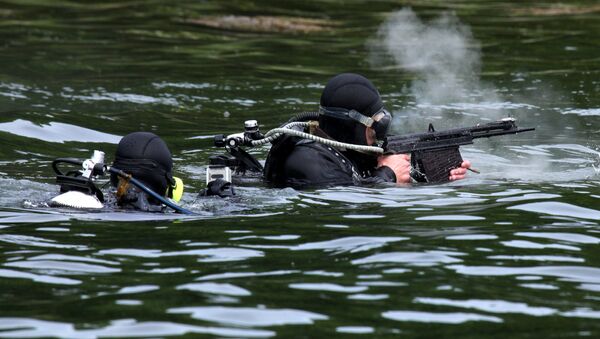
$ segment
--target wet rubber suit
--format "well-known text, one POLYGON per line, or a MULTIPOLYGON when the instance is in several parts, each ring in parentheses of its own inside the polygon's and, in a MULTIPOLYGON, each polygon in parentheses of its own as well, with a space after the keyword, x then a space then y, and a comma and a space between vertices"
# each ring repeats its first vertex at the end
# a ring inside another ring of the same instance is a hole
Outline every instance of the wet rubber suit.
POLYGON ((302 139, 288 136, 284 136, 276 150, 271 150, 265 166, 265 176, 275 187, 291 187, 301 189, 315 187, 361 185, 367 185, 387 182, 392 183, 396 182, 396 177, 393 171, 388 167, 384 166, 377 168, 361 159, 363 155, 353 151, 342 151, 308 139, 302 139), (286 157, 284 149, 290 149, 286 157), (280 158, 274 161, 275 157, 280 158))
MULTIPOLYGON (((307 139, 291 136, 283 136, 274 142, 266 160, 264 175, 266 180, 277 187, 285 187, 304 188, 330 186, 365 185, 396 182, 396 177, 391 168, 384 166, 377 168, 377 160, 376 156, 351 150, 338 149, 307 139)), ((384 111, 387 115, 387 125, 384 132, 377 134, 378 139, 386 135, 391 117, 384 109, 382 100, 375 86, 367 79, 357 74, 345 73, 330 79, 325 88, 320 99, 319 128, 315 134, 345 143, 367 145, 366 134, 366 126, 358 120, 368 119, 384 111)))

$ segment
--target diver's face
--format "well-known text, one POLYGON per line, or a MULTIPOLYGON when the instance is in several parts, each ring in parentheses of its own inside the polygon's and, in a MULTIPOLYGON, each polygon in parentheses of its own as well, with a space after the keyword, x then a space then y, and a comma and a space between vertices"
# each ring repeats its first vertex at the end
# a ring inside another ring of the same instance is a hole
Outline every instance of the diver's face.
MULTIPOLYGON (((371 127, 366 127, 365 132, 365 136, 367 143, 368 147, 374 145, 377 141, 376 130, 371 127)), ((384 117, 385 113, 379 113, 374 116, 371 118, 375 121, 379 121, 384 117)))
POLYGON ((375 144, 376 142, 376 132, 371 127, 367 127, 365 131, 366 135, 365 135, 368 147, 369 146, 371 146, 375 144))

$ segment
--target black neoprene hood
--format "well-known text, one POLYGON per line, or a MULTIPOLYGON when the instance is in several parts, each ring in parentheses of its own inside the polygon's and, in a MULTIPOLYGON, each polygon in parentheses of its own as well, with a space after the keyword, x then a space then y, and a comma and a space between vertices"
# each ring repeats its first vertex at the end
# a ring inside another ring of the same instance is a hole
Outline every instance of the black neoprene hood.
MULTIPOLYGON (((320 103, 322 109, 333 110, 337 109, 350 110, 354 110, 367 117, 371 117, 376 113, 383 109, 383 103, 379 94, 376 88, 368 79, 361 75, 352 73, 342 73, 330 79, 324 89, 321 96, 320 103)), ((319 115, 319 124, 322 130, 328 135, 337 141, 354 144, 364 145, 368 145, 365 135, 365 126, 357 121, 352 119, 341 119, 323 114, 319 115)))
POLYGON ((135 132, 127 135, 122 138, 118 145, 115 156, 114 166, 126 172, 131 174, 137 179, 142 181, 156 192, 163 195, 169 185, 174 183, 172 176, 173 163, 171 154, 165 142, 158 136, 150 132, 135 132))
POLYGON ((119 142, 116 153, 116 157, 120 158, 135 159, 150 159, 155 161, 168 171, 172 170, 173 164, 171 154, 165 142, 159 137, 153 133, 149 132, 134 132, 123 137, 119 142))
POLYGON ((361 75, 352 73, 342 73, 330 79, 322 93, 320 101, 321 106, 327 108, 342 108, 350 110, 354 109, 366 116, 369 117, 378 112, 384 107, 379 93, 375 86, 368 79, 361 75))

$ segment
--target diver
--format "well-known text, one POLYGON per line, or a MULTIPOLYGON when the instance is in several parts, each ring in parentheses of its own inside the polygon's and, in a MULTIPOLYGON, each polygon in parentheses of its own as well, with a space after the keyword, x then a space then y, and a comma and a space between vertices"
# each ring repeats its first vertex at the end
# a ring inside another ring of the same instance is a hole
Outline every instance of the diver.
MULTIPOLYGON (((386 183, 406 184, 417 180, 411 176, 410 156, 406 154, 383 155, 377 156, 354 150, 338 148, 296 136, 284 135, 274 141, 264 166, 264 177, 268 182, 277 187, 307 188, 312 187, 355 185, 364 185, 386 183)), ((358 74, 342 73, 330 79, 322 92, 318 117, 318 126, 314 130, 315 135, 345 143, 370 146, 385 138, 391 125, 392 115, 385 108, 378 90, 367 78, 358 74)), ((461 166, 450 171, 449 181, 463 179, 471 165, 469 161, 464 161, 461 166)))
MULTIPOLYGON (((182 190, 182 183, 176 181, 172 174, 173 164, 171 153, 166 144, 161 138, 150 132, 134 132, 123 137, 118 144, 112 166, 119 169, 140 181, 153 191, 165 197, 173 198, 174 189, 178 183, 182 190)), ((128 183, 127 179, 119 176, 115 173, 111 173, 110 181, 113 188, 111 192, 118 207, 145 211, 162 212, 165 208, 162 202, 151 196, 139 187, 128 183)))
POLYGON ((104 166, 104 153, 96 150, 92 158, 84 161, 70 158, 58 158, 53 163, 53 167, 57 175, 57 182, 61 187, 62 194, 50 200, 50 206, 59 206, 79 208, 94 208, 115 207, 140 211, 157 212, 164 212, 167 206, 178 212, 189 214, 192 213, 176 205, 173 201, 179 201, 183 192, 183 182, 179 178, 172 176, 173 162, 171 154, 165 142, 155 134, 148 132, 134 132, 123 137, 118 144, 115 154, 115 158, 111 166, 104 166), (105 174, 110 174, 111 187, 105 200, 103 192, 95 186, 94 179, 105 174), (79 164, 83 166, 83 170, 64 173, 57 167, 59 163, 79 164))

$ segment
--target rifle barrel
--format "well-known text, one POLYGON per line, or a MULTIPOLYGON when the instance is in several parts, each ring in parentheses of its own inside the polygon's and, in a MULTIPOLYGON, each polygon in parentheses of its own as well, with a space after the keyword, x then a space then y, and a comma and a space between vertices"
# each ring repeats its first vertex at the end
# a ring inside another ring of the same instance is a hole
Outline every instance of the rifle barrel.
POLYGON ((499 121, 463 128, 458 128, 442 131, 435 131, 430 127, 431 131, 429 132, 395 136, 395 135, 388 136, 383 146, 387 153, 406 153, 416 151, 442 148, 472 144, 474 139, 479 138, 484 138, 509 134, 515 134, 535 130, 535 128, 518 128, 513 118, 507 118, 499 121))

